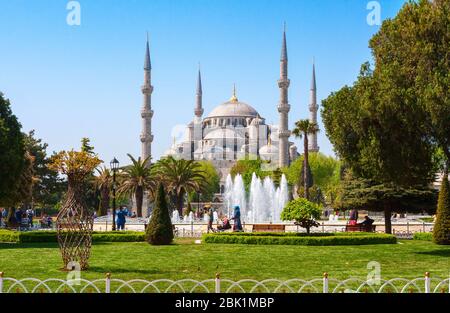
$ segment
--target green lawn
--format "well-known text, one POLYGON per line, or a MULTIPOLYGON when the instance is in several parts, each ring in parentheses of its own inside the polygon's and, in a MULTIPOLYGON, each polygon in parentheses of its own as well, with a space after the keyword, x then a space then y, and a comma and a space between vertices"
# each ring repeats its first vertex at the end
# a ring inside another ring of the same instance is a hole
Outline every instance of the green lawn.
MULTIPOLYGON (((221 277, 236 280, 246 278, 261 279, 274 278, 282 279, 299 278, 308 279, 320 277, 325 270, 334 278, 343 279, 351 276, 365 278, 367 274, 366 264, 371 261, 378 261, 381 265, 382 279, 398 277, 409 278, 422 277, 426 271, 432 272, 432 276, 448 277, 450 268, 450 246, 440 246, 424 241, 402 241, 398 244, 354 246, 329 246, 319 247, 315 246, 245 245, 206 244, 196 245, 189 239, 183 239, 170 246, 151 246, 146 243, 98 243, 93 246, 90 262, 90 269, 82 274, 82 278, 89 279, 103 278, 106 272, 111 272, 113 277, 127 280, 135 278, 141 278, 151 280, 161 278, 175 279, 190 278, 199 280, 213 278, 217 271, 221 272, 221 277)), ((64 278, 67 274, 61 271, 61 258, 56 244, 8 244, 0 243, 0 271, 6 272, 4 276, 18 278, 33 277, 42 279, 49 278, 64 278)))

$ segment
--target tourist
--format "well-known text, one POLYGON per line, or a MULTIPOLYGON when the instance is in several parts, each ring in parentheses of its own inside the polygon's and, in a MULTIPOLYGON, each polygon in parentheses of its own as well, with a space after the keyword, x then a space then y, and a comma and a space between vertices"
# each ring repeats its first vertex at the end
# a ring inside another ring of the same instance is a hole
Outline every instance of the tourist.
POLYGON ((214 209, 210 208, 208 214, 208 225, 207 232, 209 233, 210 229, 212 232, 216 232, 215 231, 212 226, 213 222, 213 210, 214 209))
POLYGON ((21 209, 17 209, 15 212, 15 218, 18 225, 20 225, 22 221, 22 213, 21 209))
POLYGON ((371 226, 374 222, 374 220, 370 218, 370 217, 366 215, 364 218, 364 221, 358 224, 365 227, 371 226))
POLYGON ((216 228, 221 231, 229 229, 231 229, 231 225, 229 220, 227 216, 224 216, 222 219, 222 225, 220 225, 216 228))
POLYGON ((48 216, 47 219, 47 227, 52 228, 53 226, 53 218, 50 216, 48 216))
POLYGON ((119 230, 124 230, 124 228, 126 221, 126 216, 127 212, 125 209, 124 211, 124 207, 120 207, 119 212, 117 212, 117 216, 116 221, 118 231, 119 230))
POLYGON ((352 209, 350 212, 349 221, 348 225, 357 225, 358 215, 358 211, 356 209, 352 209))
POLYGON ((4 209, 2 208, 0 208, 0 227, 2 227, 3 213, 4 209))
POLYGON ((240 215, 241 215, 240 211, 240 207, 238 205, 234 207, 234 214, 232 219, 234 220, 233 231, 241 231, 243 230, 242 227, 240 215))
POLYGON ((136 218, 137 216, 136 212, 134 211, 133 211, 130 217, 132 218, 136 218))
POLYGON ((32 208, 28 208, 26 211, 26 216, 28 219, 28 223, 29 227, 33 227, 33 223, 34 211, 32 208))

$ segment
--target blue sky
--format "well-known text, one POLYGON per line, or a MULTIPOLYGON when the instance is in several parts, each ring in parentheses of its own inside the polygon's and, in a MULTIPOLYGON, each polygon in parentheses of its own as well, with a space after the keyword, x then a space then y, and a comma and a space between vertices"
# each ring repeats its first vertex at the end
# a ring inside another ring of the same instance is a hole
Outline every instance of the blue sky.
MULTIPOLYGON (((193 118, 197 69, 201 61, 203 85, 203 102, 206 115, 217 105, 230 98, 233 83, 236 83, 238 99, 253 105, 269 123, 278 123, 277 105, 279 94, 277 86, 283 22, 287 22, 287 41, 291 84, 289 97, 291 108, 289 124, 291 129, 295 121, 308 116, 308 104, 312 62, 315 57, 319 103, 331 93, 354 81, 363 62, 371 59, 368 41, 380 27, 368 25, 366 18, 369 13, 366 0, 292 0, 147 0, 133 1, 79 0, 81 7, 81 26, 70 26, 66 24, 68 0, 0 0, 0 90, 11 100, 13 110, 22 124, 24 132, 35 128, 37 136, 49 144, 49 152, 79 147, 80 137, 89 137, 101 158, 107 162, 114 156, 126 163, 126 153, 140 155, 140 111, 142 100, 140 89, 143 79, 143 67, 146 30, 150 35, 153 92, 152 105, 155 113, 152 127, 154 135, 153 150, 156 159, 171 145, 172 126, 187 123, 193 118)), ((395 16, 405 0, 380 0, 382 20, 395 16)), ((319 116, 320 127, 319 144, 322 152, 332 155, 333 149, 327 138, 319 116)))

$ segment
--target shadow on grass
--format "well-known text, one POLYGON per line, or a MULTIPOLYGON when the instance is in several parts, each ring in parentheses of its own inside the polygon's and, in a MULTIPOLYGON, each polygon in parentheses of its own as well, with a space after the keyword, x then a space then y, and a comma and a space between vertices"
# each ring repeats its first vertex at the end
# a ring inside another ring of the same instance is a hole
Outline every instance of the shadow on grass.
POLYGON ((443 257, 450 257, 450 246, 448 249, 436 250, 427 251, 423 251, 415 252, 416 254, 427 255, 443 257))
MULTIPOLYGON (((56 248, 60 249, 57 242, 41 242, 39 243, 0 243, 0 250, 17 249, 33 249, 52 248, 56 248)), ((113 243, 111 242, 93 242, 93 246, 102 245, 108 245, 113 243)))
POLYGON ((132 273, 148 275, 153 274, 158 274, 169 273, 169 271, 165 271, 160 269, 144 269, 122 268, 112 267, 112 268, 97 266, 90 266, 88 270, 89 272, 100 273, 104 273, 102 274, 108 273, 117 274, 132 273))

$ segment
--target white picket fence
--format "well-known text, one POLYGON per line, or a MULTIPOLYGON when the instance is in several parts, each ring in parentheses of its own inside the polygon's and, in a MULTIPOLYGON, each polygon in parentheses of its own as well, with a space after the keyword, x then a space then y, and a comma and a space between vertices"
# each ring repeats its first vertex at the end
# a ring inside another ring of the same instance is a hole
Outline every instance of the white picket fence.
POLYGON ((397 278, 386 280, 381 280, 375 283, 357 278, 351 278, 344 280, 329 278, 328 274, 324 273, 323 277, 310 280, 305 280, 296 278, 287 280, 269 279, 260 281, 249 279, 234 281, 227 279, 221 279, 218 273, 214 279, 208 279, 200 281, 191 279, 174 280, 160 279, 150 281, 142 279, 135 279, 127 281, 112 278, 108 273, 105 278, 91 281, 79 278, 67 280, 53 278, 42 280, 34 278, 17 279, 6 277, 0 271, 0 293, 178 293, 304 293, 450 293, 450 278, 445 279, 433 278, 427 273, 424 277, 412 279, 397 278))

